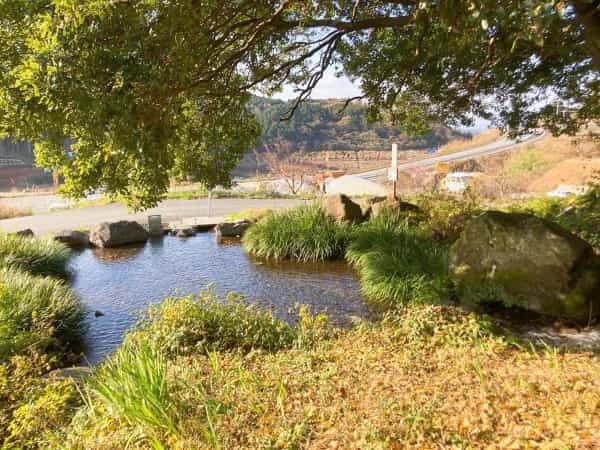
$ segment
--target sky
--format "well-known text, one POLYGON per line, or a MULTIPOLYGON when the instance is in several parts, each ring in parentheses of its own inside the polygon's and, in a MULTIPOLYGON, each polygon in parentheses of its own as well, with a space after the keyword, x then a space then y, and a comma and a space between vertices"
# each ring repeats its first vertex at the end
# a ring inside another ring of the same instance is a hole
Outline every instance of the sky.
MULTIPOLYGON (((312 92, 311 98, 316 99, 348 98, 357 96, 362 94, 358 82, 352 82, 349 78, 344 76, 340 77, 336 77, 333 68, 329 68, 325 73, 322 79, 312 92)), ((478 133, 489 128, 491 124, 487 121, 482 119, 476 119, 475 124, 471 127, 457 127, 458 130, 466 132, 478 133)), ((272 96, 282 100, 290 100, 296 97, 293 86, 289 85, 284 87, 283 91, 272 96)))

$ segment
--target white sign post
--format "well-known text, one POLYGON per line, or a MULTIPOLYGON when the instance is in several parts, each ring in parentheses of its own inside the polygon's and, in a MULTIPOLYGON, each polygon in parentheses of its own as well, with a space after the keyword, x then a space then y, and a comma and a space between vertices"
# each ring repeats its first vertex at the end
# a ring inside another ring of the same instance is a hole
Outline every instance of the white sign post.
POLYGON ((391 166, 388 170, 388 179, 393 182, 394 190, 394 199, 398 198, 397 197, 397 190, 398 170, 397 166, 398 156, 398 148, 397 144, 392 144, 392 155, 391 166))

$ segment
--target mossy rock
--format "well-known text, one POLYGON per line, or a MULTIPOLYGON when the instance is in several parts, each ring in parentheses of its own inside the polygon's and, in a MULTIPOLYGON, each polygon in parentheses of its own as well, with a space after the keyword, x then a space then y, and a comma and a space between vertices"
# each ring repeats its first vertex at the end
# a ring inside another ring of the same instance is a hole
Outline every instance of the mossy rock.
POLYGON ((589 244, 555 224, 528 214, 505 213, 496 211, 488 211, 470 221, 450 251, 450 268, 456 280, 461 301, 473 303, 502 302, 505 306, 517 306, 543 314, 568 318, 585 323, 592 317, 600 315, 600 263, 589 244))

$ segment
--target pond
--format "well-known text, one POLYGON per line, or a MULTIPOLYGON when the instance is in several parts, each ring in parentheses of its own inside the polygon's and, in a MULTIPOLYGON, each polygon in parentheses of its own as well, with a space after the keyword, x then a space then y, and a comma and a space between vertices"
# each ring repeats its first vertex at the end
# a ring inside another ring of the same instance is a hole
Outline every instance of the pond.
POLYGON ((73 274, 72 285, 90 312, 87 319, 89 328, 85 341, 86 357, 91 364, 99 362, 119 345, 125 333, 136 321, 138 311, 169 296, 197 293, 211 284, 215 292, 223 295, 232 292, 243 294, 247 300, 271 309, 280 319, 292 320, 295 303, 309 304, 314 312, 326 312, 337 325, 347 325, 353 316, 367 318, 372 314, 361 295, 355 274, 342 261, 316 264, 300 264, 287 261, 278 263, 254 260, 247 255, 239 243, 218 244, 213 233, 202 233, 188 239, 166 236, 159 240, 150 241, 144 245, 111 249, 87 249, 75 255, 70 262, 73 274), (103 316, 95 317, 95 311, 103 312, 103 316))

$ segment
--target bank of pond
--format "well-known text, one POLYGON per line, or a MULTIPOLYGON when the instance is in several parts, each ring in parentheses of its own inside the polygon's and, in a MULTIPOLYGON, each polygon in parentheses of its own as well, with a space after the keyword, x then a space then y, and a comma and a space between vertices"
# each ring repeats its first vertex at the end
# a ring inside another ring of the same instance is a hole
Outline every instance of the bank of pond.
POLYGON ((440 197, 421 197, 410 203, 386 199, 349 199, 339 195, 324 202, 254 217, 242 240, 217 240, 212 232, 189 237, 163 236, 144 243, 110 248, 86 248, 73 251, 52 239, 0 234, 0 436, 5 448, 298 448, 327 446, 387 448, 394 445, 501 445, 515 422, 529 424, 514 434, 517 443, 546 439, 538 419, 517 417, 502 397, 508 395, 544 412, 563 429, 550 435, 586 445, 584 430, 595 424, 593 396, 600 364, 594 355, 580 349, 550 353, 522 343, 506 329, 507 320, 550 322, 557 319, 568 328, 593 324, 600 308, 600 283, 598 205, 581 201, 565 214, 566 205, 541 199, 491 212, 472 202, 440 197), (499 399, 496 407, 512 417, 505 423, 485 424, 485 404, 466 400, 480 389, 499 399), (544 383, 551 395, 548 401, 530 395, 526 383, 544 383), (559 394, 566 411, 578 407, 579 422, 554 414, 559 394), (581 389, 565 394, 562 387, 566 381, 580 383, 581 389), (484 386, 474 387, 472 375, 490 379, 484 386), (427 422, 410 422, 415 406, 427 422), (554 357, 555 371, 549 376, 544 370, 554 357), (501 306, 502 316, 487 315, 501 306))

